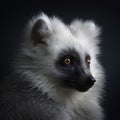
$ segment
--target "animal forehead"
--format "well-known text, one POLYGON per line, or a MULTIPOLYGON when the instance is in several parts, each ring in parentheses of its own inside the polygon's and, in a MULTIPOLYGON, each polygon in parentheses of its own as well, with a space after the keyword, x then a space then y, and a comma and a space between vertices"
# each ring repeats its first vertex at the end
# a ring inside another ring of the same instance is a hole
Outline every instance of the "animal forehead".
POLYGON ((51 42, 48 46, 48 50, 49 52, 57 57, 59 53, 60 54, 63 53, 63 55, 70 54, 77 56, 77 57, 80 56, 82 57, 83 56, 87 53, 86 50, 87 52, 86 48, 85 48, 77 41, 70 38, 66 40, 67 39, 62 38, 64 39, 60 38, 57 38, 59 39, 54 39, 53 41, 49 41, 51 42))
POLYGON ((73 48, 66 48, 68 49, 63 49, 60 54, 62 55, 60 56, 71 55, 77 57, 79 57, 79 52, 73 48))
POLYGON ((77 46, 75 47, 79 46, 80 48, 80 40, 76 37, 74 36, 70 33, 66 34, 68 33, 60 33, 58 34, 53 34, 50 38, 50 40, 48 40, 49 44, 54 47, 55 46, 64 48, 68 47, 71 48, 77 46))
POLYGON ((80 50, 78 51, 77 49, 73 48, 63 48, 65 49, 61 49, 61 51, 59 51, 58 55, 57 53, 57 58, 61 58, 65 57, 69 56, 67 57, 71 56, 78 60, 82 60, 84 57, 86 53, 81 49, 81 52, 80 50))

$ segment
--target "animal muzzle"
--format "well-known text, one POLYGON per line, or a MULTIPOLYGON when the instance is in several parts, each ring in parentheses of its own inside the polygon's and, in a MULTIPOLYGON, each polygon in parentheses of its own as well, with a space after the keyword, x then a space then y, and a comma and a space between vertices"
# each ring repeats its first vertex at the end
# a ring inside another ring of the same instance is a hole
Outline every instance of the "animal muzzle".
POLYGON ((79 79, 72 81, 71 81, 70 85, 75 89, 81 92, 85 92, 89 90, 89 88, 91 88, 94 84, 96 81, 94 77, 90 76, 87 77, 83 79, 79 79))

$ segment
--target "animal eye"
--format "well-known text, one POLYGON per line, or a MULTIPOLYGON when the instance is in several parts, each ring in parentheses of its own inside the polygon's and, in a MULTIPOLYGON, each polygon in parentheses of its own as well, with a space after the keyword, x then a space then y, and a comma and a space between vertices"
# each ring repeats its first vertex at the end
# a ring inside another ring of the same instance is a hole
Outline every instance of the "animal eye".
POLYGON ((89 68, 91 61, 91 60, 90 56, 87 56, 86 59, 86 64, 89 68))
POLYGON ((71 63, 71 59, 69 58, 65 58, 64 61, 64 65, 70 65, 71 63))

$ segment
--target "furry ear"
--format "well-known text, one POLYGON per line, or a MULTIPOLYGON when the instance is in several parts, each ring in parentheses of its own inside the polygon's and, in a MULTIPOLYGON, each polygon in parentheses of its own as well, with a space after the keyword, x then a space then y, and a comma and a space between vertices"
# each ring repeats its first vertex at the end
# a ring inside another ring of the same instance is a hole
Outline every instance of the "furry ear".
POLYGON ((31 35, 31 40, 33 41, 33 45, 35 46, 39 44, 42 44, 47 45, 47 44, 44 38, 48 37, 50 33, 49 34, 49 29, 47 23, 45 22, 46 21, 41 18, 37 20, 34 24, 32 28, 31 35))
POLYGON ((84 22, 81 20, 76 20, 71 23, 70 28, 71 32, 75 34, 76 35, 80 34, 79 33, 83 31, 84 32, 94 37, 98 36, 100 31, 100 28, 97 26, 96 25, 93 21, 89 20, 84 22))
POLYGON ((92 21, 88 20, 90 21, 86 21, 84 24, 85 29, 88 30, 89 33, 96 37, 97 36, 98 36, 100 32, 100 28, 92 21))

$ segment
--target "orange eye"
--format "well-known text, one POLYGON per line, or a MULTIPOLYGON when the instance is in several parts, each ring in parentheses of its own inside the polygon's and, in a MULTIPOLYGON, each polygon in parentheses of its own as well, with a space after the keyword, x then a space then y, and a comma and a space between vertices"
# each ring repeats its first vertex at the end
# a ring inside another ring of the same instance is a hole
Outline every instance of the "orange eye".
POLYGON ((71 60, 69 58, 65 58, 64 61, 65 66, 66 65, 70 65, 71 64, 71 60))

